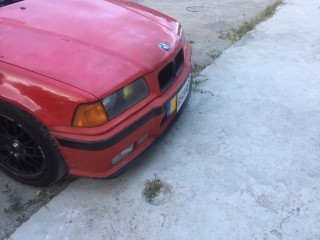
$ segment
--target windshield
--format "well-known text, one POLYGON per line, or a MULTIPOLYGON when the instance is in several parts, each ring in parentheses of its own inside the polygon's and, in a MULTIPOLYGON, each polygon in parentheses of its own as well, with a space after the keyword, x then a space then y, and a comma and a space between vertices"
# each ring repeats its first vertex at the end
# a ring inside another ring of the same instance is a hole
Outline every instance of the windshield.
POLYGON ((0 0, 0 7, 4 7, 4 6, 12 4, 18 2, 23 1, 21 0, 0 0))

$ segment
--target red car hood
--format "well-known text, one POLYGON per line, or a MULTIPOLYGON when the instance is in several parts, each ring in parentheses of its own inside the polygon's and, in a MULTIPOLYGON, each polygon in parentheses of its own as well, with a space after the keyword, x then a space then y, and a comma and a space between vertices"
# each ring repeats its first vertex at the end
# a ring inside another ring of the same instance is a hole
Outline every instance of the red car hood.
POLYGON ((146 8, 140 8, 132 3, 97 0, 27 0, 0 8, 0 60, 49 77, 88 92, 99 98, 103 97, 125 84, 153 70, 171 54, 164 51, 158 47, 159 42, 167 43, 172 49, 176 49, 180 43, 178 36, 174 33, 178 27, 178 23, 171 19, 153 11, 145 12, 146 8))

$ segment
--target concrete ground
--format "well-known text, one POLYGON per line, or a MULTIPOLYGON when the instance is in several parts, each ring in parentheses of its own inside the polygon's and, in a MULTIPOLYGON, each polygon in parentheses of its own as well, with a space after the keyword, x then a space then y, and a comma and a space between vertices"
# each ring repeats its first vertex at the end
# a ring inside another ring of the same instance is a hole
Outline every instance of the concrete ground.
MULTIPOLYGON (((275 2, 275 0, 230 0, 226 1, 214 0, 169 0, 165 1, 153 0, 135 0, 135 1, 171 15, 182 22, 186 33, 186 38, 192 42, 193 50, 193 63, 198 66, 198 70, 214 61, 216 57, 231 44, 229 40, 220 38, 222 33, 226 33, 259 14, 266 6, 275 2)), ((7 177, 0 171, 0 239, 3 239, 12 233, 12 232, 58 192, 65 188, 65 187, 71 181, 67 180, 63 183, 57 184, 50 188, 32 188, 18 183, 7 177)), ((151 154, 150 158, 153 158, 151 154)))
POLYGON ((202 93, 194 93, 181 117, 165 136, 146 153, 139 164, 117 179, 111 181, 87 179, 82 178, 74 182, 64 191, 22 225, 10 238, 14 240, 73 239, 185 239, 304 239, 315 240, 320 239, 320 161, 320 75, 319 71, 320 61, 320 3, 316 0, 286 0, 274 17, 263 23, 243 39, 227 50, 215 62, 201 73, 198 80, 202 93), (155 174, 167 188, 163 200, 155 206, 144 200, 142 193, 147 180, 153 180, 155 174))

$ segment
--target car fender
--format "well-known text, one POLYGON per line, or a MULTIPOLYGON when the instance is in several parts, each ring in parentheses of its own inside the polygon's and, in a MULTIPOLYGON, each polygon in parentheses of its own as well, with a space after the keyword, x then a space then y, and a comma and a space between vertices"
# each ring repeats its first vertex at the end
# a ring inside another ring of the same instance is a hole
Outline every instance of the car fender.
POLYGON ((0 99, 10 103, 29 113, 30 114, 47 127, 54 126, 70 126, 75 108, 81 103, 97 101, 97 98, 90 94, 84 91, 47 77, 0 61, 0 99))

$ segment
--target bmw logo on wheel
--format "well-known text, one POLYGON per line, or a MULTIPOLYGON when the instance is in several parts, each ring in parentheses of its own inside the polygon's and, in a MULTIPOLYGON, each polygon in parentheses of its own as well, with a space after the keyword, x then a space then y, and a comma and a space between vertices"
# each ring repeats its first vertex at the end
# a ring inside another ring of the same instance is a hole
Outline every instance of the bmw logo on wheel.
POLYGON ((170 46, 162 42, 160 42, 159 45, 159 47, 165 51, 169 51, 170 50, 170 46))

